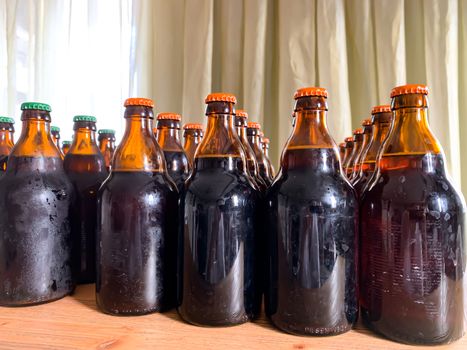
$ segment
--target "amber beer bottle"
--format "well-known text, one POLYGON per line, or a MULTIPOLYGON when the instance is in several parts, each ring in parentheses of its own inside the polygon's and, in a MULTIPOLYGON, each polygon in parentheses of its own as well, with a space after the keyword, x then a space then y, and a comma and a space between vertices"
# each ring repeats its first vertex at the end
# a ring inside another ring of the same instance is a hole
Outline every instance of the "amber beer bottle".
POLYGON ((0 176, 2 176, 6 170, 8 158, 14 145, 14 119, 6 117, 0 116, 0 176))
POLYGON ((99 148, 101 152, 104 157, 106 169, 109 173, 111 167, 111 163, 115 150, 116 145, 115 144, 116 140, 115 135, 115 131, 111 129, 99 129, 98 132, 98 138, 99 148))
POLYGON ((423 85, 405 85, 393 89, 391 93, 394 123, 377 163, 376 173, 363 197, 361 207, 361 297, 362 315, 364 322, 377 332, 396 341, 418 344, 434 344, 447 343, 460 338, 464 332, 466 251, 465 246, 465 203, 461 194, 455 190, 446 174, 444 157, 441 147, 428 127, 428 88, 423 85))
POLYGON ((345 169, 347 178, 351 180, 355 164, 358 157, 362 149, 363 139, 363 129, 359 128, 355 130, 354 129, 353 136, 354 146, 352 150, 352 153, 348 161, 347 165, 345 169))
POLYGON ((350 180, 353 185, 359 173, 362 160, 366 154, 369 148, 372 137, 373 129, 373 123, 371 119, 366 119, 362 122, 363 136, 363 140, 360 151, 355 158, 353 170, 350 180))
POLYGON ((51 126, 51 133, 52 139, 58 150, 59 150, 62 160, 64 159, 64 155, 60 146, 60 128, 56 126, 51 126))
POLYGON ((270 170, 267 165, 267 161, 263 152, 262 151, 260 135, 259 135, 261 127, 259 123, 253 122, 248 122, 247 127, 247 135, 248 141, 255 154, 256 158, 258 164, 259 174, 264 182, 268 187, 272 184, 273 178, 271 173, 270 175, 270 170))
POLYGON ((247 171, 252 180, 256 186, 260 191, 265 192, 268 187, 260 174, 259 165, 258 166, 256 155, 249 142, 247 136, 247 127, 248 113, 243 110, 236 110, 236 114, 234 118, 235 129, 240 140, 244 151, 247 162, 247 171))
POLYGON ((346 139, 345 137, 345 142, 346 146, 344 156, 341 163, 342 163, 342 168, 345 174, 346 174, 346 171, 349 166, 349 162, 351 158, 353 152, 354 144, 354 138, 352 137, 347 137, 346 139))
POLYGON ((97 145, 95 136, 97 119, 93 116, 79 115, 73 118, 74 124, 74 135, 72 144, 64 159, 64 169, 74 188, 76 194, 73 204, 72 218, 73 256, 72 266, 75 277, 78 283, 95 283, 95 277, 97 213, 97 193, 102 183, 108 175, 105 165, 104 158, 97 145))
POLYGON ((167 171, 169 175, 173 180, 177 186, 180 193, 183 190, 185 182, 190 172, 190 166, 188 158, 180 141, 180 127, 181 115, 174 113, 158 113, 157 118, 156 139, 163 151, 167 167, 167 171))
POLYGON ((366 185, 375 171, 377 156, 383 144, 387 137, 392 124, 393 119, 390 105, 373 106, 372 113, 373 131, 371 140, 367 152, 363 157, 358 175, 354 179, 354 187, 358 194, 362 193, 366 185))
POLYGON ((124 315, 135 315, 170 309, 175 306, 177 250, 176 239, 177 232, 178 196, 176 186, 167 174, 163 153, 157 142, 153 133, 153 101, 145 98, 129 98, 124 102, 125 110, 126 128, 121 142, 115 152, 110 175, 103 184, 99 192, 99 207, 97 266, 96 295, 99 308, 105 313, 124 315))
POLYGON ((269 172, 274 179, 275 175, 275 170, 269 157, 269 151, 270 139, 266 137, 263 137, 262 140, 262 150, 265 156, 265 158, 267 165, 269 169, 269 172))
POLYGON ((267 198, 268 258, 269 274, 265 302, 267 315, 276 327, 289 333, 305 335, 333 335, 349 331, 358 316, 356 245, 358 205, 354 191, 342 173, 337 148, 326 127, 327 101, 327 92, 324 88, 310 87, 299 89, 295 94, 295 126, 282 154, 281 168, 275 181, 269 190, 267 198))
POLYGON ((339 156, 341 161, 343 161, 345 156, 346 147, 346 143, 345 142, 341 142, 343 143, 340 143, 338 147, 339 147, 339 156))
POLYGON ((190 163, 190 167, 193 167, 195 153, 198 146, 200 144, 203 137, 203 128, 202 124, 190 123, 184 125, 183 129, 185 130, 183 135, 184 139, 184 145, 183 147, 188 158, 190 163))
POLYGON ((0 182, 0 256, 0 305, 15 306, 37 304, 58 299, 70 293, 74 287, 71 270, 71 235, 69 219, 73 189, 63 170, 63 163, 50 135, 50 105, 34 102, 26 102, 21 105, 22 113, 22 132, 9 157, 6 172, 0 182))
POLYGON ((62 144, 62 152, 65 156, 67 154, 71 146, 72 142, 70 141, 63 141, 62 144))
POLYGON ((257 228, 259 195, 247 173, 246 157, 234 127, 234 121, 236 97, 230 94, 216 93, 207 96, 206 101, 207 128, 205 136, 196 153, 193 172, 186 184, 186 193, 181 196, 181 237, 179 241, 179 305, 178 310, 182 318, 189 323, 207 326, 225 326, 239 324, 257 317, 260 311, 261 299, 261 292, 259 271, 261 260, 258 254, 258 232, 257 228))

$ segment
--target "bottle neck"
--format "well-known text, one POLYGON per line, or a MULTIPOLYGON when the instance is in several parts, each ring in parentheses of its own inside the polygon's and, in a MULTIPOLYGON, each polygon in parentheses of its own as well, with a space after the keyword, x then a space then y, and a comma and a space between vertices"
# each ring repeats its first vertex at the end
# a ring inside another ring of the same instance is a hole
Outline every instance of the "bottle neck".
POLYGON ((113 163, 112 171, 131 171, 154 172, 166 172, 166 167, 163 153, 155 138, 153 131, 153 113, 151 108, 140 106, 128 106, 125 111, 126 127, 122 140, 115 152, 113 163))
POLYGON ((268 159, 269 157, 269 147, 263 146, 262 149, 264 154, 268 159))
POLYGON ((72 144, 68 153, 70 154, 83 155, 88 155, 99 154, 100 152, 96 142, 96 138, 95 131, 87 127, 83 126, 75 127, 75 131, 72 144))
POLYGON ((14 144, 14 139, 13 134, 11 131, 7 130, 0 130, 0 144, 3 145, 10 147, 12 147, 14 144))
POLYGON ((378 153, 387 137, 390 129, 391 123, 389 122, 380 122, 376 121, 373 126, 373 132, 369 147, 364 159, 364 162, 375 162, 377 158, 378 153))
POLYGON ((183 148, 180 141, 179 130, 180 129, 162 124, 166 121, 158 121, 157 131, 156 136, 157 141, 162 149, 166 151, 178 152, 183 151, 183 148))
POLYGON ((113 151, 115 148, 115 141, 114 137, 110 136, 100 136, 98 140, 99 144, 99 148, 102 153, 103 153, 108 150, 113 151))

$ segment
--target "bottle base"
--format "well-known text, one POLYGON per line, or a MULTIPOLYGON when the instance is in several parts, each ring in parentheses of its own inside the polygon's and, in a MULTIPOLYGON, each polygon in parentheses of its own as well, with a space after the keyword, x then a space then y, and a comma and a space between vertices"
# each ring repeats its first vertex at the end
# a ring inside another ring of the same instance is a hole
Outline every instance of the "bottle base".
POLYGON ((347 332, 351 330, 353 326, 352 324, 343 325, 332 327, 311 327, 307 326, 299 327, 284 326, 274 322, 270 317, 269 320, 274 327, 283 332, 294 335, 301 336, 319 337, 336 336, 347 332))
POLYGON ((238 318, 234 319, 212 320, 198 320, 200 319, 195 320, 185 315, 178 309, 176 310, 183 321, 189 324, 200 327, 213 328, 228 327, 232 327, 240 325, 248 322, 252 320, 252 319, 245 315, 245 316, 238 318))
POLYGON ((22 302, 10 302, 0 301, 0 306, 3 307, 13 307, 11 308, 20 307, 37 306, 43 304, 45 304, 60 300, 67 296, 71 295, 73 293, 73 289, 64 294, 50 298, 39 299, 22 302))

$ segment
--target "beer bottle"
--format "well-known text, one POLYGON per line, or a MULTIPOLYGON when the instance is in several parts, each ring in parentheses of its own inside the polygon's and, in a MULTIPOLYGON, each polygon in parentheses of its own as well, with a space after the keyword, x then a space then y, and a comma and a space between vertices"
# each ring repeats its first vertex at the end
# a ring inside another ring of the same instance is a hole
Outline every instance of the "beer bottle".
POLYGON ((247 127, 247 135, 248 141, 255 154, 258 165, 259 170, 259 174, 264 182, 268 188, 272 183, 273 179, 272 174, 270 174, 266 159, 261 147, 260 142, 260 134, 259 136, 260 128, 260 124, 255 122, 248 122, 247 127))
POLYGON ((6 170, 8 158, 14 145, 14 119, 6 117, 0 116, 0 176, 2 176, 6 170))
POLYGON ((74 286, 71 271, 71 235, 69 219, 73 189, 63 170, 63 163, 50 135, 51 109, 49 105, 35 102, 26 102, 21 105, 22 113, 22 129, 20 138, 13 148, 9 157, 6 172, 0 182, 0 256, 0 305, 9 306, 31 305, 56 300, 72 292, 74 286))
POLYGON ((64 159, 64 155, 61 149, 60 144, 60 128, 56 126, 51 126, 51 133, 52 139, 58 150, 59 150, 62 160, 64 159))
POLYGON ((339 144, 339 155, 341 162, 344 160, 346 148, 346 143, 344 142, 340 143, 339 144))
POLYGON ((115 135, 115 131, 111 129, 99 129, 98 132, 98 136, 99 148, 104 157, 105 163, 106 168, 108 172, 110 171, 112 159, 115 151, 115 144, 116 140, 115 135))
POLYGON ((361 209, 361 296, 362 316, 365 323, 380 334, 399 342, 418 344, 434 344, 447 343, 460 338, 464 334, 466 259, 465 241, 465 202, 461 194, 451 184, 445 169, 445 159, 441 147, 428 126, 428 88, 424 85, 407 85, 394 88, 391 93, 391 106, 394 116, 394 124, 377 160, 375 176, 362 198, 361 209))
POLYGON ((186 192, 181 197, 181 237, 179 241, 179 305, 178 310, 182 318, 189 323, 207 326, 225 326, 239 324, 257 317, 260 311, 261 299, 261 291, 259 271, 261 260, 257 253, 259 236, 257 228, 259 195, 246 171, 247 167, 246 158, 240 141, 234 128, 234 122, 236 97, 230 94, 216 93, 207 96, 206 101, 207 126, 206 133, 196 153, 193 171, 186 184, 186 192))
POLYGON ((243 110, 236 110, 236 114, 234 118, 234 122, 236 131, 241 143, 246 157, 247 163, 247 172, 256 186, 259 191, 265 192, 267 188, 266 184, 259 172, 259 168, 256 157, 255 153, 249 143, 247 136, 247 125, 248 113, 243 110))
POLYGON ((184 125, 183 130, 184 128, 184 134, 183 134, 185 142, 183 147, 188 158, 190 163, 190 167, 193 167, 194 158, 196 150, 201 141, 203 137, 203 126, 200 124, 190 123, 184 125))
POLYGON ((179 193, 183 190, 185 182, 190 172, 190 166, 188 158, 181 144, 179 135, 180 131, 180 125, 181 117, 179 114, 171 113, 158 113, 157 118, 156 139, 163 151, 167 167, 168 174, 173 180, 177 186, 179 193))
POLYGON ((96 117, 84 115, 78 115, 73 118, 74 124, 74 135, 72 144, 64 159, 64 169, 74 188, 76 195, 73 204, 72 218, 73 256, 72 264, 76 280, 79 284, 95 282, 96 239, 97 219, 97 193, 102 183, 108 175, 105 165, 104 158, 97 145, 95 136, 96 128, 96 117))
POLYGON ((63 141, 62 144, 62 152, 65 156, 67 154, 69 150, 72 143, 71 141, 63 141))
POLYGON ((371 119, 365 119, 362 123, 363 135, 363 139, 360 152, 356 156, 355 160, 352 174, 350 179, 352 184, 354 183, 357 176, 360 170, 360 166, 362 159, 365 155, 368 150, 371 141, 373 130, 373 123, 371 119))
POLYGON ((352 137, 346 137, 345 140, 345 151, 344 156, 342 160, 342 168, 345 174, 346 174, 346 170, 349 166, 349 162, 353 152, 354 144, 354 138, 352 137))
POLYGON ((387 137, 392 123, 392 112, 389 105, 378 106, 372 108, 372 113, 373 131, 372 138, 366 153, 362 158, 361 166, 358 175, 354 179, 354 187, 358 194, 361 194, 367 184, 372 176, 375 170, 378 153, 387 137))
POLYGON ((348 160, 347 165, 345 169, 347 178, 348 178, 350 182, 353 172, 354 166, 359 153, 361 152, 361 149, 363 141, 363 129, 359 128, 353 131, 353 141, 354 145, 349 159, 348 160))
POLYGON ((275 175, 275 171, 271 161, 270 160, 269 155, 269 151, 270 139, 266 137, 263 137, 262 140, 262 150, 265 156, 265 158, 267 165, 269 169, 269 172, 271 175, 273 179, 275 175))
POLYGON ((96 294, 97 304, 102 311, 109 314, 134 315, 166 310, 175 307, 177 250, 176 239, 177 231, 178 197, 176 186, 167 174, 163 153, 157 142, 153 133, 153 101, 145 98, 129 98, 124 102, 125 110, 126 129, 121 142, 116 149, 110 175, 103 184, 99 192, 99 206, 98 238, 96 294))
POLYGON ((333 335, 348 331, 357 320, 358 308, 356 276, 357 270, 356 244, 358 208, 355 192, 342 173, 336 146, 328 131, 326 123, 327 111, 327 92, 325 88, 311 87, 297 90, 295 94, 295 126, 282 154, 280 171, 266 198, 267 206, 268 257, 269 275, 265 298, 266 313, 276 327, 289 333, 305 335, 333 335))

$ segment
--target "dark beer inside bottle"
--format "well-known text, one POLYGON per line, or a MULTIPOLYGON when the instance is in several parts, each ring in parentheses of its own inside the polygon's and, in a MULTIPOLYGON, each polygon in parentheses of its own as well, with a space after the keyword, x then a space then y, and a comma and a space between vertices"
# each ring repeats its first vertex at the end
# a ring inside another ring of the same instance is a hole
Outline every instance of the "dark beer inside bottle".
POLYGON ((235 133, 233 122, 234 107, 232 102, 217 101, 208 103, 207 107, 208 123, 205 136, 196 155, 193 173, 187 182, 186 193, 182 195, 183 215, 185 223, 180 243, 180 259, 179 312, 183 319, 193 324, 208 326, 227 326, 242 323, 257 317, 260 311, 261 291, 259 283, 259 262, 256 224, 257 216, 257 192, 246 172, 246 164, 240 142, 235 133))
POLYGON ((376 175, 363 195, 362 214, 361 259, 361 294, 362 316, 365 323, 378 332, 394 340, 406 343, 427 344, 447 343, 462 337, 464 330, 464 285, 466 257, 465 252, 465 206, 462 198, 453 187, 446 176, 444 158, 437 142, 429 130, 427 120, 427 100, 425 94, 410 94, 393 97, 392 107, 395 112, 394 124, 377 165, 376 175))

